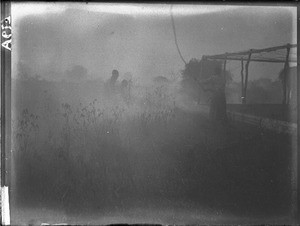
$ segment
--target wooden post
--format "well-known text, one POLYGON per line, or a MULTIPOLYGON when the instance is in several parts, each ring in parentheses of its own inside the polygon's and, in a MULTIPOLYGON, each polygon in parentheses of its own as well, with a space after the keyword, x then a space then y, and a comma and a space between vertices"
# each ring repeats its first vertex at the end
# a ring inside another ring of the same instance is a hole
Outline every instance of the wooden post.
POLYGON ((224 95, 223 93, 224 97, 224 109, 225 107, 224 112, 224 120, 226 123, 228 119, 227 116, 227 107, 226 92, 226 70, 227 56, 225 56, 224 65, 223 63, 223 68, 224 84, 224 91, 223 89, 224 95))
POLYGON ((244 71, 243 73, 244 69, 244 62, 242 57, 241 60, 241 89, 242 87, 241 92, 241 98, 242 104, 245 104, 244 97, 244 71))
POLYGON ((283 105, 287 104, 288 102, 289 95, 287 95, 287 80, 289 64, 289 58, 290 48, 290 44, 288 44, 287 47, 287 52, 284 66, 282 82, 283 86, 283 99, 282 101, 283 105))
POLYGON ((227 61, 227 57, 225 54, 225 59, 223 65, 223 74, 225 83, 226 85, 226 65, 227 61))
POLYGON ((243 94, 244 100, 245 105, 247 100, 246 99, 247 94, 246 96, 247 92, 246 94, 247 90, 248 78, 248 73, 249 65, 251 58, 252 50, 250 50, 250 52, 248 56, 247 62, 245 66, 245 73, 246 71, 245 75, 245 79, 244 90, 244 96, 243 94))
POLYGON ((199 75, 200 79, 203 73, 203 70, 205 57, 203 55, 200 61, 200 77, 199 75))

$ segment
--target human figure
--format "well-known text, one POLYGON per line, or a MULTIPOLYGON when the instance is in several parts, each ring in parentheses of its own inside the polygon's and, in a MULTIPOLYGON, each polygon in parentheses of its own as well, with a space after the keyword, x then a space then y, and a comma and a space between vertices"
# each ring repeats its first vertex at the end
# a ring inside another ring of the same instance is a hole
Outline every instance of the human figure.
POLYGON ((217 121, 222 122, 226 122, 227 120, 226 104, 225 89, 225 80, 221 72, 217 71, 215 72, 217 72, 212 78, 213 86, 213 90, 211 98, 210 113, 210 118, 217 121))
POLYGON ((226 102, 225 91, 225 83, 226 85, 225 79, 223 75, 221 67, 216 67, 214 71, 214 75, 212 75, 209 79, 205 80, 206 81, 201 83, 209 87, 207 90, 211 92, 210 112, 209 113, 210 118, 214 121, 222 122, 223 123, 227 122, 226 102))
POLYGON ((128 81, 125 79, 123 79, 121 83, 121 89, 122 95, 124 92, 125 94, 128 88, 128 81))
POLYGON ((128 81, 125 79, 123 79, 121 83, 121 93, 123 98, 126 103, 130 102, 129 101, 130 94, 129 85, 128 81))
POLYGON ((112 75, 109 81, 109 84, 110 94, 114 94, 116 90, 116 83, 119 76, 119 74, 118 70, 113 69, 115 70, 112 71, 112 75))

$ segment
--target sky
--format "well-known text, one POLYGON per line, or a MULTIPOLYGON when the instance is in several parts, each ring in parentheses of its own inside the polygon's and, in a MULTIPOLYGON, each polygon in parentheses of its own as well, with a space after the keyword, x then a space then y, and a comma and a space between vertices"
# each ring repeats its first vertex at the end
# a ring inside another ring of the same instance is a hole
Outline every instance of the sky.
MULTIPOLYGON (((80 66, 86 69, 86 79, 101 78, 105 80, 109 78, 113 69, 117 69, 122 77, 127 72, 131 73, 134 78, 146 81, 156 76, 164 76, 168 77, 173 73, 177 74, 185 67, 179 56, 175 45, 170 14, 170 4, 137 4, 71 3, 12 3, 13 37, 12 44, 13 78, 18 77, 20 71, 33 75, 38 75, 47 80, 60 80, 67 77, 75 66, 80 66)), ((241 51, 253 48, 263 48, 297 42, 296 18, 296 7, 270 6, 181 5, 176 4, 172 7, 178 42, 182 54, 186 61, 194 58, 201 59, 202 55, 221 54, 227 52, 241 51)), ((251 63, 249 79, 256 79, 262 77, 276 79, 278 71, 284 66, 280 64, 273 64, 251 63)), ((228 62, 227 68, 233 72, 235 81, 239 80, 240 63, 228 62)))

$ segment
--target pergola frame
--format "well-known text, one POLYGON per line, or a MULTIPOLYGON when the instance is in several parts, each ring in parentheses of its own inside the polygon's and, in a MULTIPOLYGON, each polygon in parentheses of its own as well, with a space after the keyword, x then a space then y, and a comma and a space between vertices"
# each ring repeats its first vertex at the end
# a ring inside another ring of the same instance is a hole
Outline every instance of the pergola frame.
MULTIPOLYGON (((290 62, 294 63, 298 63, 298 59, 293 59, 289 51, 293 48, 297 48, 297 44, 288 44, 286 45, 273 47, 262 49, 251 49, 247 51, 238 52, 207 56, 202 57, 203 60, 223 60, 223 73, 224 79, 226 79, 225 74, 226 68, 226 64, 227 60, 241 61, 241 72, 242 90, 242 94, 241 96, 242 100, 242 104, 246 104, 246 95, 248 79, 249 73, 248 74, 249 65, 251 61, 256 62, 279 63, 284 63, 281 80, 282 80, 283 93, 282 104, 284 105, 289 104, 289 90, 287 86, 288 82, 289 64, 290 62), (266 58, 261 56, 261 53, 267 53, 279 50, 286 50, 285 56, 266 58), (246 65, 244 66, 244 61, 246 61, 246 65), (252 56, 256 54, 260 56, 252 56), (245 77, 244 74, 244 70, 245 68, 245 77)), ((291 160, 291 185, 292 189, 291 200, 291 209, 293 218, 297 223, 298 219, 298 194, 298 189, 297 169, 298 171, 297 163, 297 159, 299 159, 297 156, 297 147, 294 147, 292 153, 291 160)))
POLYGON ((285 45, 272 47, 268 48, 260 49, 252 49, 244 51, 229 53, 214 55, 205 55, 201 58, 204 60, 223 60, 224 64, 223 65, 223 73, 225 76, 226 64, 227 60, 236 61, 241 61, 241 72, 242 90, 242 94, 241 96, 243 104, 246 104, 247 87, 249 74, 249 65, 251 61, 254 62, 280 63, 284 63, 284 74, 282 82, 283 84, 283 97, 282 104, 289 104, 289 98, 287 94, 287 78, 289 63, 297 63, 297 59, 290 58, 290 48, 297 48, 297 44, 287 44, 285 45), (268 58, 260 56, 255 56, 255 54, 268 53, 273 52, 278 50, 286 50, 286 56, 280 58, 276 57, 270 57, 268 58), (246 65, 244 66, 244 61, 246 61, 246 65), (244 70, 245 68, 245 77, 244 74, 244 70))

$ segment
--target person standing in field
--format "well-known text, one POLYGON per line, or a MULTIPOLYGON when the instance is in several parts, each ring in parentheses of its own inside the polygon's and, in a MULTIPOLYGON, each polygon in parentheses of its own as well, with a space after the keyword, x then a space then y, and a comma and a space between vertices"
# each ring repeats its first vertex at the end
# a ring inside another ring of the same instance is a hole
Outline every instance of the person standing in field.
POLYGON ((112 71, 112 75, 109 82, 110 89, 112 92, 113 93, 115 92, 116 88, 116 83, 119 76, 119 74, 118 70, 113 69, 115 70, 112 71))
POLYGON ((225 123, 227 122, 226 101, 225 90, 225 86, 226 82, 221 69, 220 68, 216 68, 215 70, 215 74, 211 77, 212 91, 210 107, 210 117, 211 119, 219 122, 225 123))
POLYGON ((112 74, 110 78, 106 83, 105 90, 106 96, 107 94, 109 98, 114 96, 116 93, 116 86, 117 80, 119 76, 119 74, 118 70, 114 69, 112 72, 112 74))
POLYGON ((123 98, 124 101, 128 104, 129 104, 130 95, 129 91, 130 93, 129 86, 129 82, 125 79, 123 79, 121 83, 121 94, 123 98))
POLYGON ((201 82, 202 86, 206 86, 205 91, 209 91, 210 93, 210 107, 209 116, 212 121, 215 121, 221 123, 226 123, 227 121, 226 101, 225 90, 226 83, 225 78, 225 76, 222 70, 221 64, 215 63, 214 64, 212 69, 211 76, 207 79, 204 80, 206 81, 201 82))

